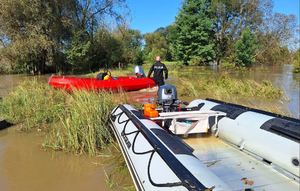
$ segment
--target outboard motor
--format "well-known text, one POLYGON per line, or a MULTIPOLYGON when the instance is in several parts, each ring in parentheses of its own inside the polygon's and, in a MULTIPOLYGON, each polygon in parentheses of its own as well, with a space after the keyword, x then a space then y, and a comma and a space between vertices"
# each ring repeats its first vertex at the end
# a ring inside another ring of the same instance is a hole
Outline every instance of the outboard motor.
POLYGON ((163 112, 167 112, 176 111, 178 107, 178 102, 179 102, 177 98, 177 92, 176 87, 172 85, 166 84, 167 85, 160 86, 158 92, 158 101, 157 99, 158 105, 162 106, 163 112))

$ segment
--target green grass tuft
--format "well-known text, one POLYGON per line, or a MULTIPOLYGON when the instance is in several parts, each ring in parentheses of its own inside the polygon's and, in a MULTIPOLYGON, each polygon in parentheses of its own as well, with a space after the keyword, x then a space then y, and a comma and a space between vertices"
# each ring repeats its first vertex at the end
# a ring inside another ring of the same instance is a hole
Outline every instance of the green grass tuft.
POLYGON ((115 95, 105 92, 100 92, 74 91, 70 94, 63 91, 53 89, 47 84, 35 81, 26 81, 20 85, 0 102, 0 115, 9 122, 16 124, 20 124, 21 130, 25 131, 36 130, 48 132, 43 146, 47 148, 51 148, 55 150, 61 150, 69 152, 82 153, 86 153, 90 155, 95 155, 113 141, 113 137, 109 126, 108 125, 109 115, 111 111, 117 104, 123 100, 119 97, 115 98, 115 95))
POLYGON ((225 74, 220 75, 213 75, 209 76, 205 75, 198 75, 194 78, 182 77, 178 80, 175 83, 178 89, 179 97, 188 97, 193 99, 205 96, 209 97, 224 100, 232 97, 237 98, 246 98, 253 97, 267 99, 279 99, 283 96, 283 92, 279 89, 274 87, 269 81, 263 81, 262 83, 258 83, 252 80, 241 80, 232 78, 225 74))
POLYGON ((46 140, 44 146, 52 148, 56 150, 73 151, 73 152, 82 153, 84 152, 90 155, 95 155, 100 150, 104 148, 107 144, 111 143, 113 139, 111 131, 108 125, 109 115, 115 104, 113 103, 112 94, 104 92, 96 93, 97 92, 75 91, 68 96, 64 116, 60 117, 59 125, 56 125, 46 140))
POLYGON ((55 91, 47 85, 37 82, 37 80, 33 80, 29 81, 25 81, 14 89, 8 96, 4 97, 2 102, 0 104, 0 112, 1 116, 11 123, 16 124, 21 124, 21 130, 29 130, 35 128, 40 128, 55 122, 59 120, 59 116, 63 115, 64 111, 65 99, 65 93, 61 91, 55 91))

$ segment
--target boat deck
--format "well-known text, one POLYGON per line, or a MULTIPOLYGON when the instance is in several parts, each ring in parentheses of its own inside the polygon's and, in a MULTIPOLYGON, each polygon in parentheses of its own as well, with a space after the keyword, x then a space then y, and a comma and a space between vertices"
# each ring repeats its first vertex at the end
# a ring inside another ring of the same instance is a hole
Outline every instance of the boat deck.
POLYGON ((217 138, 213 136, 207 136, 201 137, 191 137, 183 139, 184 141, 194 149, 194 153, 202 162, 208 166, 210 170, 216 174, 219 177, 226 183, 227 183, 232 190, 244 190, 267 191, 271 190, 273 191, 280 190, 299 191, 300 187, 296 180, 291 179, 274 169, 272 166, 267 164, 244 152, 239 151, 238 149, 217 138))

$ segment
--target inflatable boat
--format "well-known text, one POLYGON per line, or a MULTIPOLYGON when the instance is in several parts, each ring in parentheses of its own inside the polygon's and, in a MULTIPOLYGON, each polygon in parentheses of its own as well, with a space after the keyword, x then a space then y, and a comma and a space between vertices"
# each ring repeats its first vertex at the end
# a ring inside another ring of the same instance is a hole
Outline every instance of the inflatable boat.
POLYGON ((272 113, 210 99, 204 100, 199 99, 191 102, 184 111, 160 112, 158 116, 150 118, 144 116, 143 112, 135 109, 129 105, 120 105, 112 111, 110 122, 116 138, 119 144, 137 190, 215 190, 299 190, 300 120, 276 115, 272 113), (181 131, 175 128, 186 128, 184 139, 174 133, 181 131), (201 128, 206 127, 208 131, 194 131, 190 130, 197 127, 197 123, 201 123, 201 128), (186 123, 185 127, 177 123, 186 123))
POLYGON ((73 89, 82 90, 82 89, 86 90, 99 91, 120 91, 118 90, 127 91, 135 91, 143 89, 148 88, 154 87, 156 85, 154 80, 151 78, 138 78, 129 76, 121 77, 111 78, 107 80, 99 80, 95 78, 81 78, 75 77, 55 76, 51 76, 49 79, 48 84, 53 87, 59 89, 63 89, 69 91, 73 89))

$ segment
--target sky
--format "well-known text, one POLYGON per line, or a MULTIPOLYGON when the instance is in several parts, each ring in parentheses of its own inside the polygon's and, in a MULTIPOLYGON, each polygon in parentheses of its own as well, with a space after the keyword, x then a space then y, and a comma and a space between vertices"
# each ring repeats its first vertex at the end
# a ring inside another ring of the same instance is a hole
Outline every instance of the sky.
MULTIPOLYGON (((127 0, 127 3, 130 10, 130 21, 129 23, 131 28, 140 30, 143 34, 146 33, 155 31, 158 27, 164 27, 169 25, 175 21, 175 17, 180 9, 183 0, 127 0)), ((299 22, 299 11, 300 7, 299 2, 300 0, 274 0, 274 11, 287 14, 292 14, 296 15, 298 24, 299 22)))

